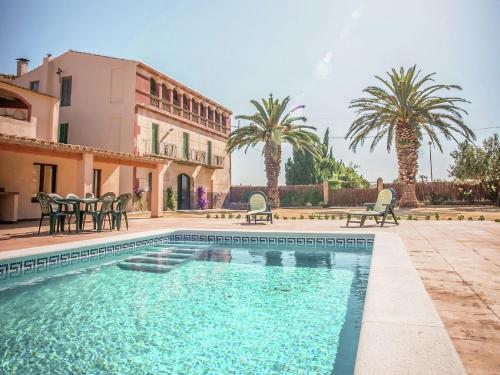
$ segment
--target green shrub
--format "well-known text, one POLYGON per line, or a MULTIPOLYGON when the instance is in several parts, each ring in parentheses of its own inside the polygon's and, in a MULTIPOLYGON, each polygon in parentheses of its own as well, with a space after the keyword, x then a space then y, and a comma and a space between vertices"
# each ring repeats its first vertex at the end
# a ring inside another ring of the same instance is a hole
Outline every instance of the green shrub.
POLYGON ((425 218, 425 220, 430 220, 430 215, 426 215, 425 218))
POLYGON ((309 217, 309 219, 313 220, 315 217, 315 215, 314 214, 310 214, 309 217))
POLYGON ((288 217, 287 216, 283 216, 283 220, 288 220, 288 217))
POLYGON ((413 219, 414 221, 418 221, 419 220, 417 216, 416 215, 413 219))
POLYGON ((413 220, 413 215, 408 215, 407 218, 407 220, 413 220))
POLYGON ((343 220, 344 218, 343 214, 342 216, 341 214, 339 217, 340 220, 343 220))
POLYGON ((208 219, 212 218, 211 217, 211 216, 208 212, 206 215, 207 220, 208 219))
POLYGON ((274 215, 274 219, 279 219, 280 217, 281 216, 277 213, 274 213, 273 217, 274 215))
POLYGON ((280 198, 280 205, 283 207, 294 207, 300 205, 298 198, 296 193, 292 191, 285 191, 280 198))
POLYGON ((436 220, 440 220, 440 215, 437 211, 435 214, 436 215, 434 215, 436 220))
POLYGON ((451 216, 450 218, 449 216, 447 220, 452 220, 451 216))
POLYGON ((226 216, 224 212, 222 214, 221 212, 221 217, 222 219, 226 218, 226 216))
POLYGON ((469 216, 468 219, 468 221, 472 221, 473 219, 473 217, 469 216))
POLYGON ((337 219, 336 218, 336 216, 332 215, 331 218, 333 220, 337 219))
POLYGON ((296 220, 297 218, 294 216, 291 217, 292 220, 296 220))
POLYGON ((458 215, 457 219, 460 220, 464 220, 464 215, 458 215))
POLYGON ((483 221, 485 220, 485 216, 484 215, 480 215, 478 220, 483 221))
POLYGON ((219 217, 219 215, 217 214, 215 214, 215 218, 218 219, 219 217))
POLYGON ((329 219, 329 215, 325 214, 324 219, 327 220, 329 219))
POLYGON ((238 219, 240 219, 241 218, 241 214, 239 214, 235 217, 238 219))
POLYGON ((175 196, 172 187, 168 186, 170 187, 167 187, 167 198, 166 200, 167 208, 173 211, 174 209, 175 211, 175 196))
POLYGON ((496 223, 500 223, 500 219, 496 219, 494 220, 496 223))
POLYGON ((435 193, 432 193, 430 203, 433 205, 439 205, 443 204, 446 200, 446 197, 440 195, 435 193))
POLYGON ((305 218, 304 215, 301 214, 299 217, 299 219, 304 219, 305 218))
POLYGON ((397 216, 397 220, 401 220, 401 216, 397 216))
POLYGON ((228 218, 231 219, 233 218, 233 214, 231 213, 229 213, 228 218))

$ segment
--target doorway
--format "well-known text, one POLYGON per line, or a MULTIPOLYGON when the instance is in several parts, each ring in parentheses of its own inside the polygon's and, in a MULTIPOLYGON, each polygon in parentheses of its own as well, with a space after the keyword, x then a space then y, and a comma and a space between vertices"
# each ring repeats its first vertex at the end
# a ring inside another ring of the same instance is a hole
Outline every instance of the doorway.
POLYGON ((177 198, 177 210, 190 210, 190 177, 185 174, 180 174, 178 175, 177 198))

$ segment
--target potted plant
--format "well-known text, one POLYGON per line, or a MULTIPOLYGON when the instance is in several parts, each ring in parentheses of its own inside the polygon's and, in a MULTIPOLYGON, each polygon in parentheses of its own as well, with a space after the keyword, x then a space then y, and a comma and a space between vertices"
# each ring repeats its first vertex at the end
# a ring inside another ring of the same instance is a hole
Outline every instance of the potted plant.
POLYGON ((198 200, 198 207, 203 210, 209 209, 208 208, 208 203, 207 192, 207 188, 203 186, 201 186, 197 188, 198 200))

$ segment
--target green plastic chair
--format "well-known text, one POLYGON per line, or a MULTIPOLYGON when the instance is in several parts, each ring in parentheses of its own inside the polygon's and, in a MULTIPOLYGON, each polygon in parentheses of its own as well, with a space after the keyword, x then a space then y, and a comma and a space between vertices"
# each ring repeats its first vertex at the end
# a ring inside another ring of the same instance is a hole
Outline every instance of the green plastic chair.
POLYGON ((263 192, 257 191, 259 192, 254 192, 249 196, 247 212, 246 215, 247 223, 251 223, 253 217, 254 224, 258 221, 264 221, 273 223, 272 216, 272 212, 266 196, 263 192))
POLYGON ((377 224, 379 224, 379 218, 383 218, 380 222, 382 228, 385 223, 389 223, 399 225, 394 212, 397 199, 395 190, 391 188, 392 189, 385 189, 381 190, 375 203, 365 203, 366 211, 359 211, 349 212, 347 215, 347 222, 346 226, 348 227, 350 223, 359 223, 361 228, 364 224, 367 217, 373 217, 377 224), (391 215, 394 221, 390 222, 386 220, 389 214, 391 215), (350 218, 353 217, 360 217, 360 221, 355 221, 350 218))
POLYGON ((82 229, 84 229, 86 216, 89 215, 92 217, 95 229, 99 232, 104 228, 105 219, 108 218, 111 231, 113 228, 112 220, 113 210, 113 204, 115 200, 115 194, 111 192, 110 193, 106 193, 101 196, 100 201, 102 202, 99 210, 93 211, 85 211, 82 216, 82 229))
MULTIPOLYGON (((44 218, 47 217, 49 218, 49 232, 51 235, 55 233, 56 229, 60 227, 62 232, 64 228, 64 221, 68 214, 65 210, 62 210, 63 204, 58 202, 52 195, 59 197, 58 195, 54 194, 49 194, 44 192, 40 192, 36 194, 36 198, 40 205, 41 211, 41 215, 39 225, 38 235, 40 235, 41 226, 44 218)), ((69 224, 68 224, 68 228, 70 231, 69 224)))
POLYGON ((120 230, 121 226, 121 222, 122 216, 125 220, 127 231, 128 229, 127 207, 132 198, 132 193, 125 193, 118 196, 115 201, 117 204, 115 210, 114 208, 112 213, 113 219, 113 224, 116 229, 120 230))

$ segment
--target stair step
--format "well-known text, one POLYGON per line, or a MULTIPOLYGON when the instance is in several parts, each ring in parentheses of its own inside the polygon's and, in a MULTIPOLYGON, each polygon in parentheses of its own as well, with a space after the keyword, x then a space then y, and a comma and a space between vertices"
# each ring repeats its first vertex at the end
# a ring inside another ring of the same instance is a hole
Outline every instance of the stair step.
POLYGON ((120 269, 126 270, 146 272, 157 273, 164 273, 168 272, 172 270, 172 266, 143 263, 137 263, 125 261, 117 264, 120 269))
POLYGON ((169 259, 165 257, 152 257, 148 255, 146 256, 134 257, 126 260, 127 262, 136 263, 156 264, 165 265, 176 265, 180 264, 184 260, 180 259, 169 259))
POLYGON ((188 254, 173 252, 170 253, 165 255, 166 258, 175 259, 188 259, 193 258, 193 254, 188 254))

